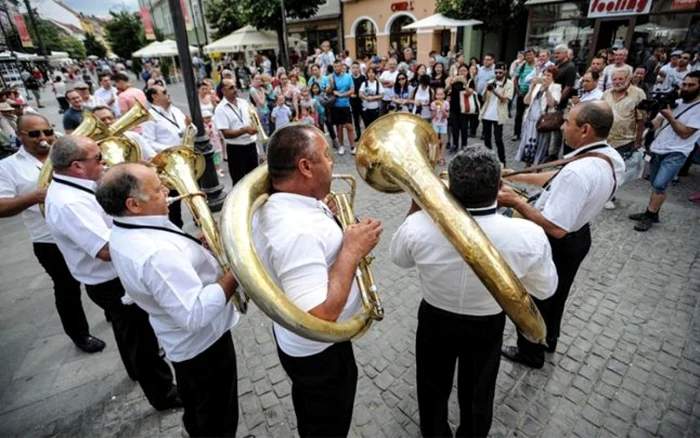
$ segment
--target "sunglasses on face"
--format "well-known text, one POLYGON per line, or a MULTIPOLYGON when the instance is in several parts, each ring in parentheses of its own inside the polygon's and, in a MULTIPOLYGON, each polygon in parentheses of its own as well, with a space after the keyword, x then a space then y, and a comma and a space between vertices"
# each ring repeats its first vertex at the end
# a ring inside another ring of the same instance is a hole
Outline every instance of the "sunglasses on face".
POLYGON ((89 161, 94 160, 98 162, 102 161, 102 156, 101 151, 94 156, 95 157, 90 157, 79 159, 73 160, 76 161, 89 161))
POLYGON ((54 135, 54 130, 52 129, 45 129, 43 130, 21 131, 23 133, 27 135, 28 137, 33 138, 39 138, 43 132, 44 136, 49 137, 54 135))

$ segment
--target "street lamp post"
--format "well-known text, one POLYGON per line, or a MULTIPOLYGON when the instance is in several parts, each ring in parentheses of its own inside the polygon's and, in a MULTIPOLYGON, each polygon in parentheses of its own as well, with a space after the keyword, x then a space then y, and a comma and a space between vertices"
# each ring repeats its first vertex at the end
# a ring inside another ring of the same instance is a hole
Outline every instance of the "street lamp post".
POLYGON ((192 120, 199 132, 195 139, 195 148, 204 155, 206 162, 205 171, 199 182, 201 189, 207 196, 209 206, 212 211, 218 211, 222 208, 225 197, 224 188, 218 179, 213 160, 214 151, 204 128, 198 96, 195 84, 188 39, 180 0, 168 0, 173 23, 183 77, 185 85, 185 90, 192 120))
POLYGON ((286 69, 290 67, 289 61, 288 46, 289 48, 287 31, 286 14, 284 4, 284 0, 280 0, 281 27, 283 47, 281 49, 281 60, 286 69))

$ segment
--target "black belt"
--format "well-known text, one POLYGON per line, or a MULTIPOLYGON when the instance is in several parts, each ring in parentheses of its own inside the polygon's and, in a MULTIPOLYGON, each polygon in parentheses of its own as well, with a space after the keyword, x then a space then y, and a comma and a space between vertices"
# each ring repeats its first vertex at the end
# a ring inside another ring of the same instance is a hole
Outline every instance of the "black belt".
POLYGON ((130 229, 148 229, 162 231, 167 232, 181 236, 186 238, 196 243, 201 246, 201 241, 194 237, 188 234, 181 231, 177 231, 169 228, 163 227, 143 225, 139 225, 123 223, 116 220, 113 220, 113 225, 121 228, 130 229))

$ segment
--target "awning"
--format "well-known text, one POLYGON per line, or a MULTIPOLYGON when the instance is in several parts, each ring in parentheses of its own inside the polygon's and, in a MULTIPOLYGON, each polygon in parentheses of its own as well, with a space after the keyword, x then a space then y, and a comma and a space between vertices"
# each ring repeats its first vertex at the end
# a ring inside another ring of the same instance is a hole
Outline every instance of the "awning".
POLYGON ((566 1, 567 0, 528 0, 524 3, 526 7, 527 6, 530 6, 546 4, 559 3, 566 1))
MULTIPOLYGON (((204 47, 204 53, 221 53, 242 52, 248 50, 257 50, 278 49, 278 44, 277 33, 272 31, 262 31, 257 29, 250 25, 247 25, 220 39, 204 47)), ((297 38, 289 37, 288 40, 290 44, 295 44, 301 41, 297 38)))
POLYGON ((444 28, 471 26, 483 24, 482 21, 472 19, 462 20, 449 18, 441 14, 435 14, 428 17, 403 27, 403 29, 419 29, 444 28))
MULTIPOLYGON (((160 42, 157 41, 150 44, 145 47, 140 49, 132 54, 132 57, 146 58, 161 57, 169 57, 178 56, 177 42, 170 40, 165 40, 160 42)), ((189 45, 190 53, 198 53, 198 48, 189 45)))

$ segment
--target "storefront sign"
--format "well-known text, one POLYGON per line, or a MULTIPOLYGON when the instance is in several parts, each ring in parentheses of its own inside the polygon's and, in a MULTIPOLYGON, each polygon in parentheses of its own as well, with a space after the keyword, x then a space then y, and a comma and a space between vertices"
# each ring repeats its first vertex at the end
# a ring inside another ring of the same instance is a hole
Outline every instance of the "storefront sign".
POLYGON ((696 10, 700 9, 700 0, 673 0, 671 7, 671 11, 679 11, 696 10))
POLYGON ((33 47, 32 39, 28 31, 25 20, 23 15, 19 14, 15 14, 13 18, 20 38, 21 39, 22 47, 33 47))
POLYGON ((619 16, 633 15, 648 14, 651 7, 651 0, 590 0, 588 14, 588 18, 603 18, 619 16))
POLYGON ((413 1, 414 0, 409 0, 411 1, 397 2, 391 4, 391 8, 392 12, 403 11, 410 11, 414 10, 413 1))
POLYGON ((147 7, 143 7, 140 9, 142 22, 143 23, 145 36, 147 40, 155 40, 156 38, 150 15, 150 11, 147 7))

